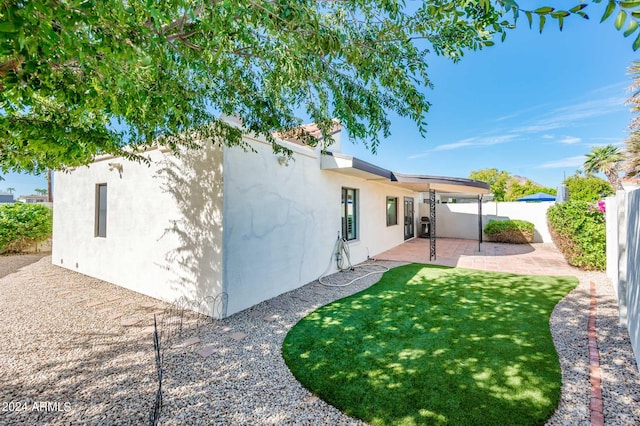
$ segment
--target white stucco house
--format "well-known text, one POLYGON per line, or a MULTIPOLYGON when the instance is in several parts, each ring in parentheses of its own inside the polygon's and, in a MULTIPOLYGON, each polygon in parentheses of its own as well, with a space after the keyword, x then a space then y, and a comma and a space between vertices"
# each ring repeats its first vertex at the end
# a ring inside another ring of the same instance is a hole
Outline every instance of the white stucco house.
POLYGON ((338 234, 347 238, 353 263, 364 261, 415 236, 419 219, 416 215, 420 194, 432 190, 481 194, 490 192, 487 184, 466 179, 398 174, 340 153, 340 125, 335 127, 334 142, 326 152, 292 141, 281 141, 294 152, 292 160, 277 156, 265 140, 246 134, 245 139, 257 153, 210 144, 198 151, 186 151, 178 156, 165 149, 153 149, 146 152, 150 164, 132 162, 123 158, 101 157, 89 165, 55 176, 54 224, 52 258, 54 264, 169 302, 179 298, 196 299, 226 293, 228 300, 223 312, 202 312, 214 316, 229 315, 315 280, 331 264, 330 271, 337 271, 332 256, 338 234))

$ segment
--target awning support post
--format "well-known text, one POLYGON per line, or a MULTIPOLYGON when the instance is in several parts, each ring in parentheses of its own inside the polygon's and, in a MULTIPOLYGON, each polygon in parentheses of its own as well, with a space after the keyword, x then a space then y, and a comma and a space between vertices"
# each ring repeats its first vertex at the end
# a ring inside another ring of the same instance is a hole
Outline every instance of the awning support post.
POLYGON ((430 222, 429 227, 430 249, 430 261, 436 260, 436 201, 435 190, 429 190, 430 210, 430 222))
POLYGON ((481 249, 481 244, 483 241, 482 217, 482 194, 481 194, 479 195, 478 196, 478 250, 480 253, 481 249))

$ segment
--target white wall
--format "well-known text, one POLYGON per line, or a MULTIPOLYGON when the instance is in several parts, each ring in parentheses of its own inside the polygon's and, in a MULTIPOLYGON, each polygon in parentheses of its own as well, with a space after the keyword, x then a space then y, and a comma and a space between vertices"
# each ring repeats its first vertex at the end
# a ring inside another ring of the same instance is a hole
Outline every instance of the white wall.
POLYGON ((637 366, 640 366, 640 227, 640 190, 634 189, 630 191, 618 191, 615 196, 606 199, 607 216, 607 274, 612 280, 612 284, 618 298, 620 324, 627 327, 636 358, 637 366))
POLYGON ((404 196, 418 197, 413 192, 320 168, 320 151, 290 144, 295 153, 288 166, 281 165, 267 142, 246 138, 258 153, 246 152, 236 148, 208 148, 195 152, 186 152, 178 158, 155 150, 149 152, 151 167, 117 158, 100 161, 67 174, 57 173, 54 215, 53 263, 170 302, 182 296, 195 300, 225 292, 228 296, 227 315, 232 314, 314 280, 329 266, 331 272, 335 271, 334 245, 341 227, 341 187, 358 189, 358 240, 349 242, 352 263, 359 263, 404 241, 402 201, 404 196), (95 237, 95 192, 97 183, 107 183, 107 238, 95 237), (386 227, 386 196, 398 197, 398 225, 386 227), (109 163, 122 163, 122 178, 116 170, 109 171, 109 163))
POLYGON ((149 151, 150 166, 118 158, 106 159, 68 173, 55 173, 54 223, 52 259, 55 264, 170 302, 184 296, 193 301, 218 294, 222 288, 222 150, 209 145, 199 152, 186 153, 178 160, 157 150, 149 151), (95 237, 95 210, 96 186, 100 183, 107 183, 107 238, 95 237), (123 167, 122 178, 116 169, 110 171, 109 163, 120 163, 123 167))
MULTIPOLYGON (((482 224, 483 228, 490 220, 501 220, 512 219, 525 220, 533 223, 535 227, 534 238, 533 242, 552 242, 547 223, 546 212, 553 202, 528 203, 520 202, 482 202, 482 224)), ((473 239, 478 240, 478 203, 442 203, 436 205, 436 233, 437 237, 452 238, 473 239)), ((428 216, 429 204, 420 204, 420 216, 428 216)))
POLYGON ((637 366, 640 366, 640 190, 636 189, 628 193, 627 197, 627 213, 626 240, 627 246, 626 285, 626 301, 628 330, 636 358, 637 366))
POLYGON ((335 269, 334 245, 341 228, 341 187, 357 188, 359 205, 358 224, 358 239, 349 243, 352 263, 361 262, 403 242, 404 238, 402 200, 405 195, 417 198, 415 193, 391 186, 373 182, 320 168, 320 152, 308 148, 289 145, 295 151, 294 160, 287 166, 280 165, 270 146, 254 139, 251 144, 259 153, 253 154, 234 148, 225 150, 224 165, 225 171, 224 204, 225 278, 229 300, 228 312, 233 313, 317 279, 329 265, 332 273, 335 269), (386 227, 386 196, 398 196, 398 225, 386 227))

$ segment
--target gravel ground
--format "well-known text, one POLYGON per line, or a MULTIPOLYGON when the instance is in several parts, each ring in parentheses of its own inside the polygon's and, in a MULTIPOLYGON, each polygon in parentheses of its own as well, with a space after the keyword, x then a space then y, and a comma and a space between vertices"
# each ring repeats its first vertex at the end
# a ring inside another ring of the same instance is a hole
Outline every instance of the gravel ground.
POLYGON ((21 268, 25 266, 29 265, 50 254, 48 253, 37 253, 35 254, 5 255, 0 255, 0 278, 17 271, 21 268))
MULTIPOLYGON (((0 299, 0 329, 6 333, 0 352, 0 424, 141 424, 147 422, 156 391, 154 355, 151 336, 153 312, 166 308, 166 304, 131 291, 51 265, 47 257, 13 274, 0 279, 3 295, 0 299), (141 321, 133 326, 122 326, 132 319, 141 321)), ((329 288, 314 282, 213 324, 207 323, 173 338, 171 345, 164 345, 164 404, 160 424, 172 425, 193 424, 246 424, 363 425, 312 395, 299 384, 287 369, 280 354, 280 347, 287 332, 299 319, 320 306, 368 287, 380 278, 379 272, 348 287, 329 288)), ((548 425, 588 425, 590 392, 588 372, 587 323, 590 280, 598 284, 598 341, 601 355, 605 420, 607 425, 640 425, 640 379, 626 329, 617 325, 617 311, 612 289, 603 273, 580 273, 580 285, 556 306, 551 318, 551 329, 561 360, 563 387, 560 405, 548 425)), ((381 270, 380 265, 395 266, 395 262, 376 262, 355 272, 381 270)), ((0 273, 6 270, 13 257, 0 257, 0 273)), ((336 283, 349 280, 351 272, 330 277, 336 283)))

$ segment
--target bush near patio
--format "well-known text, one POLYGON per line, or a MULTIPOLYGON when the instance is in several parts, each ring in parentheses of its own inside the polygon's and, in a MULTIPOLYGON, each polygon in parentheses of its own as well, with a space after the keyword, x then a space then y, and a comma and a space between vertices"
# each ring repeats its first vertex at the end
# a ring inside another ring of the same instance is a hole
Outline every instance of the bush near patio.
POLYGON ((33 244, 50 238, 52 233, 52 211, 47 207, 42 205, 21 203, 13 203, 0 205, 0 253, 6 253, 21 252, 33 244))
POLYGON ((582 201, 569 201, 556 204, 548 209, 547 216, 550 232, 553 241, 557 248, 562 252, 568 263, 581 269, 603 271, 606 267, 606 229, 604 213, 590 203, 582 201))
POLYGON ((285 362, 296 378, 310 391, 347 414, 377 426, 458 425, 541 425, 553 414, 559 400, 562 377, 558 356, 551 335, 549 320, 553 307, 579 283, 575 277, 553 277, 509 274, 430 265, 412 264, 390 269, 378 283, 356 294, 321 307, 304 318, 289 331, 283 343, 282 352, 285 362))
POLYGON ((484 232, 491 241, 516 244, 524 244, 532 242, 535 228, 534 224, 530 222, 522 220, 491 220, 484 228, 484 232))

